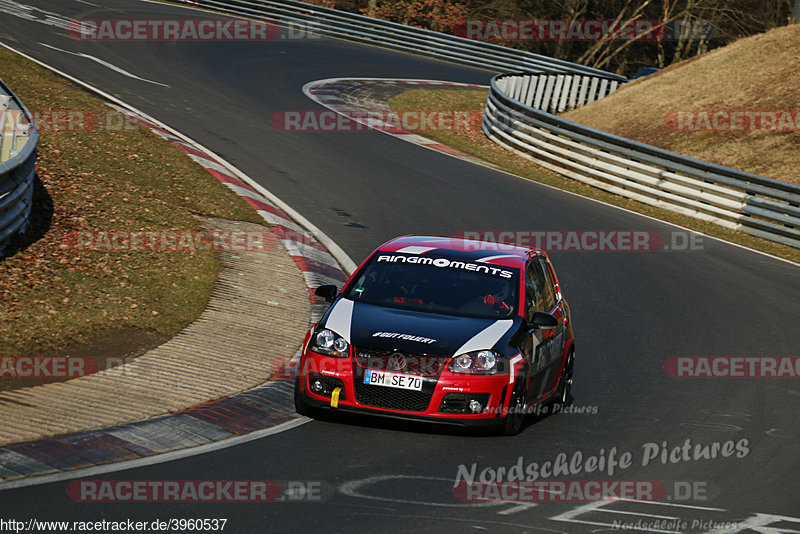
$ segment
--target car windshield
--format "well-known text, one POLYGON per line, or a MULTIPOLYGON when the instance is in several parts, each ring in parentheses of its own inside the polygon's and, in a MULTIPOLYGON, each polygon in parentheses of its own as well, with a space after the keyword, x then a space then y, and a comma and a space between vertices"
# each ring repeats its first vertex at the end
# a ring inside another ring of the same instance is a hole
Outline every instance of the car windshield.
POLYGON ((392 253, 377 253, 361 271, 346 291, 345 297, 355 301, 406 309, 448 314, 493 318, 514 316, 517 312, 519 269, 453 258, 392 253))

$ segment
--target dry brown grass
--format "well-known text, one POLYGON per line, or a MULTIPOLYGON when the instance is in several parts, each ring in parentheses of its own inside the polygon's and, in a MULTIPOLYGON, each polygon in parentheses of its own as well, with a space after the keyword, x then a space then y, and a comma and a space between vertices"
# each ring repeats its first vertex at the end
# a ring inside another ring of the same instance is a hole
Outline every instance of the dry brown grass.
POLYGON ((701 159, 792 183, 800 183, 800 131, 786 132, 697 132, 675 131, 665 124, 665 118, 678 111, 733 110, 755 111, 800 110, 800 24, 776 29, 764 34, 742 39, 726 47, 715 50, 702 57, 676 65, 657 74, 628 84, 611 96, 585 107, 566 114, 565 118, 605 131, 701 159))
MULTIPOLYGON (((800 250, 758 238, 713 224, 634 201, 590 186, 544 169, 534 162, 510 152, 488 139, 477 124, 471 129, 418 131, 419 134, 476 157, 496 168, 545 184, 689 228, 735 243, 794 261, 800 261, 800 250)), ((411 89, 393 98, 389 104, 393 111, 448 110, 464 110, 482 114, 488 91, 484 89, 433 89, 411 89)))
MULTIPOLYGON (((14 243, 8 257, 0 260, 0 357, 63 354, 71 347, 94 345, 97 340, 119 332, 136 344, 135 333, 152 334, 155 342, 172 336, 203 312, 219 267, 213 253, 95 252, 69 247, 71 232, 97 230, 195 230, 201 227, 194 215, 199 214, 256 222, 260 220, 254 210, 174 146, 144 128, 76 130, 49 129, 43 123, 36 172, 41 185, 37 187, 31 233, 14 243)), ((80 111, 100 117, 114 116, 113 124, 123 124, 123 118, 98 99, 73 84, 7 50, 0 48, 0 75, 31 111, 80 111)))

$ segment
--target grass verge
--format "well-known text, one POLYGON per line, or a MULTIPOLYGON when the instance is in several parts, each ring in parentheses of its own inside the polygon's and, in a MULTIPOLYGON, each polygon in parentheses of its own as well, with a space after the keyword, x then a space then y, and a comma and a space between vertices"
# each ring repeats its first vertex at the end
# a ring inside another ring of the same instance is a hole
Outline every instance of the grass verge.
POLYGON ((703 160, 800 185, 797 169, 800 164, 800 101, 797 88, 800 83, 800 58, 797 53, 800 36, 800 25, 788 25, 765 33, 744 38, 692 60, 673 65, 659 73, 625 84, 616 92, 607 97, 565 114, 565 118, 608 132, 703 160))
POLYGON ((0 48, 0 76, 41 121, 34 214, 31 230, 12 244, 10 255, 0 261, 0 356, 71 355, 91 354, 98 341, 116 356, 160 344, 195 319, 205 307, 219 267, 213 252, 140 252, 114 253, 79 250, 69 244, 72 231, 122 231, 201 230, 195 214, 264 224, 253 209, 177 148, 105 105, 103 101, 68 81, 7 50, 0 48), (54 120, 53 112, 70 112, 84 119, 82 127, 54 120))
MULTIPOLYGON (((702 232, 706 234, 800 263, 800 250, 721 227, 717 225, 681 215, 609 193, 551 172, 522 157, 508 151, 488 139, 478 125, 470 129, 436 130, 418 132, 419 134, 484 160, 489 165, 525 178, 659 219, 702 232)), ((455 89, 439 90, 435 89, 411 89, 393 98, 389 103, 392 111, 436 111, 447 110, 483 113, 489 89, 455 89)))

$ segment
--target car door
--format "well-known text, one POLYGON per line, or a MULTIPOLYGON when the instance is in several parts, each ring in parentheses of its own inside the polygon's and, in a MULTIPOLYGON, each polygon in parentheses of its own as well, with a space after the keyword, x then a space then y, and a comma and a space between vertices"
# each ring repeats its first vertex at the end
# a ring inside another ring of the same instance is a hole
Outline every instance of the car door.
POLYGON ((531 259, 526 269, 526 319, 531 322, 535 312, 547 312, 555 316, 558 321, 558 327, 551 329, 532 328, 529 332, 529 339, 531 370, 528 389, 530 402, 536 402, 555 387, 558 379, 565 335, 563 304, 557 294, 549 268, 543 256, 531 259))
POLYGON ((558 320, 558 327, 544 332, 548 338, 548 342, 546 358, 544 365, 548 372, 544 379, 545 385, 545 391, 551 391, 557 386, 559 375, 564 354, 567 335, 565 303, 556 287, 549 263, 545 257, 540 257, 536 259, 541 271, 544 280, 545 290, 545 309, 558 320))

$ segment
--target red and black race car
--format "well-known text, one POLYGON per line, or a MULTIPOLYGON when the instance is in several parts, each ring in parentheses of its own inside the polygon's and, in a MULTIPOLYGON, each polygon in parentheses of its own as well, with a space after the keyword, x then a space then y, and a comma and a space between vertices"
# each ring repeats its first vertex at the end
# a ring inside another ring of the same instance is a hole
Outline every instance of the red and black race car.
POLYGON ((320 409, 348 411, 480 427, 490 427, 510 435, 522 430, 525 415, 537 410, 535 404, 567 403, 572 382, 575 350, 569 310, 546 252, 538 249, 491 242, 432 236, 403 236, 383 244, 362 263, 340 292, 332 285, 318 287, 315 293, 333 304, 306 336, 295 386, 295 403, 298 413, 311 414, 320 409))

